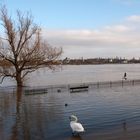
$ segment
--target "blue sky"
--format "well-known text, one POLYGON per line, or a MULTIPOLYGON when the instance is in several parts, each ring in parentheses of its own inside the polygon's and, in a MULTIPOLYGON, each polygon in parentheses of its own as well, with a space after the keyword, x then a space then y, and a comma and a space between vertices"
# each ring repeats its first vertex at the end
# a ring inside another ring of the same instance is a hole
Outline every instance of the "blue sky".
POLYGON ((0 0, 0 4, 5 4, 7 7, 11 15, 14 16, 16 9, 19 9, 23 12, 30 11, 34 17, 34 21, 42 27, 44 36, 47 37, 49 43, 55 46, 62 46, 64 51, 63 57, 67 56, 76 58, 83 57, 115 57, 115 56, 132 58, 130 57, 139 57, 140 47, 139 37, 140 37, 140 0, 18 0, 0 0))
POLYGON ((53 28, 60 29, 84 29, 82 28, 90 29, 99 28, 105 25, 111 25, 121 21, 124 18, 130 15, 140 14, 140 1, 138 0, 18 0, 1 0, 1 3, 6 5, 8 8, 10 12, 14 13, 16 9, 19 9, 24 12, 25 11, 31 11, 31 12, 34 17, 35 21, 45 27, 55 29, 53 28))

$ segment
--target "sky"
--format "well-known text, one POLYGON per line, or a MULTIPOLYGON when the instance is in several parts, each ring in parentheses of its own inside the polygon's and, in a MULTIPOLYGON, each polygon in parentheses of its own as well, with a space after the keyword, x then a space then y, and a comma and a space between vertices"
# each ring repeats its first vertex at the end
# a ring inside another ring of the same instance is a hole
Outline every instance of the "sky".
POLYGON ((140 56, 140 0, 0 0, 0 5, 6 5, 6 6, 12 18, 16 15, 16 10, 21 10, 23 13, 28 11, 32 14, 34 18, 34 22, 40 25, 42 29, 42 34, 52 46, 57 47, 63 47, 63 52, 62 57, 77 58, 91 58, 100 57, 109 58, 118 56, 124 58, 139 58, 140 56))

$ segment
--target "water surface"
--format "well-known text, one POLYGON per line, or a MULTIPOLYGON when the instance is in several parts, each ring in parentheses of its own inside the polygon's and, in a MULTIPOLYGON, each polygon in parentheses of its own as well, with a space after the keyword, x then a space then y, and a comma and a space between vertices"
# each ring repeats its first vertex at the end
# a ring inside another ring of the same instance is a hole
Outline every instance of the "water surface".
POLYGON ((86 92, 70 93, 67 88, 62 88, 60 93, 57 88, 49 89, 48 92, 49 93, 37 95, 28 95, 17 96, 15 92, 9 92, 1 91, 0 96, 0 137, 4 140, 54 140, 94 140, 92 139, 101 140, 122 140, 126 139, 130 140, 139 139, 140 135, 139 133, 140 129, 140 91, 140 85, 131 86, 121 86, 109 88, 97 88, 90 86, 88 91, 86 92), (86 131, 78 137, 72 137, 71 130, 69 124, 69 117, 71 114, 75 114, 83 125, 86 131), (64 106, 67 102, 68 106, 64 106))
POLYGON ((27 77, 24 85, 31 86, 36 86, 59 85, 61 84, 66 85, 62 88, 49 88, 48 93, 44 94, 36 95, 26 95, 20 91, 16 91, 11 87, 16 84, 8 78, 1 86, 5 88, 0 89, 0 138, 4 140, 72 140, 122 140, 126 139, 129 140, 139 140, 140 134, 139 135, 140 129, 140 86, 138 85, 121 86, 121 85, 103 88, 99 88, 92 85, 89 86, 89 90, 86 92, 70 93, 67 85, 71 84, 76 83, 96 82, 101 81, 112 81, 121 80, 124 72, 127 72, 128 80, 135 79, 140 79, 140 64, 127 64, 125 65, 104 65, 72 66, 65 66, 55 71, 50 71, 46 68, 38 70, 27 77), (71 130, 69 124, 69 117, 71 114, 75 114, 83 125, 86 131, 79 137, 72 137, 71 130), (65 106, 66 103, 69 106, 65 106))
MULTIPOLYGON (((129 80, 136 79, 140 79, 140 74, 139 69, 140 71, 140 65, 138 64, 110 64, 108 65, 68 65, 57 68, 55 71, 48 70, 47 68, 40 69, 33 73, 32 73, 26 77, 25 82, 24 82, 26 86, 39 86, 54 85, 67 84, 80 83, 93 82, 112 81, 121 80, 125 71, 127 74, 128 81, 129 80)), ((15 85, 15 81, 14 80, 6 79, 1 86, 8 86, 15 85)))

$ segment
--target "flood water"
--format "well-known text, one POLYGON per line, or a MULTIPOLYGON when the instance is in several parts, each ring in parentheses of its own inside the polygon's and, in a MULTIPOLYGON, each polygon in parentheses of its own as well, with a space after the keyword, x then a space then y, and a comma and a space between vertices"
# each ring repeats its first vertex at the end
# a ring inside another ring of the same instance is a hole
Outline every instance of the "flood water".
MULTIPOLYGON (((101 140, 139 140, 140 136, 139 131, 140 133, 140 85, 120 86, 109 87, 103 88, 96 88, 90 84, 89 90, 84 92, 70 93, 67 86, 59 89, 59 93, 57 88, 49 88, 47 93, 43 94, 31 95, 25 95, 23 91, 16 91, 11 89, 9 90, 5 89, 0 90, 0 139, 5 140, 94 140, 92 139, 101 140), (69 123, 69 116, 73 114, 76 115, 85 128, 85 132, 79 136, 73 137, 71 131, 69 123), (64 105, 67 104, 67 106, 64 105)), ((120 71, 120 78, 122 72, 119 68, 115 71, 120 71)), ((133 75, 139 75, 138 71, 137 73, 133 75)), ((133 74, 129 72, 129 76, 133 74)), ((85 70, 81 69, 82 73, 85 70)), ((37 74, 42 75, 41 72, 37 74)), ((140 67, 137 64, 136 67, 140 67)), ((77 70, 79 68, 75 66, 77 70)), ((132 65, 130 70, 132 71, 132 65)), ((60 81, 57 78, 56 81, 60 81)), ((68 70, 66 68, 65 72, 68 70)))
POLYGON ((37 95, 24 95, 17 97, 16 92, 6 92, 4 91, 0 93, 0 135, 1 139, 6 140, 80 140, 91 140, 95 139, 104 140, 117 139, 124 140, 125 138, 133 140, 135 139, 139 139, 140 135, 139 133, 140 129, 140 85, 131 86, 121 86, 109 88, 94 88, 90 86, 88 91, 85 92, 71 93, 66 88, 62 88, 61 92, 57 92, 57 88, 49 89, 48 92, 49 93, 37 95), (73 137, 71 133, 69 122, 69 115, 75 114, 83 125, 86 131, 79 137, 73 137), (69 104, 66 107, 65 104, 69 104))
MULTIPOLYGON (((35 72, 30 74, 25 80, 25 86, 39 86, 54 85, 67 84, 80 83, 93 82, 112 81, 121 80, 125 72, 127 73, 127 77, 129 80, 134 79, 140 79, 140 64, 111 64, 107 65, 68 65, 60 67, 58 67, 55 71, 51 71, 46 68, 40 69, 35 72)), ((9 79, 6 79, 0 86, 9 86, 15 85, 14 81, 9 79)))

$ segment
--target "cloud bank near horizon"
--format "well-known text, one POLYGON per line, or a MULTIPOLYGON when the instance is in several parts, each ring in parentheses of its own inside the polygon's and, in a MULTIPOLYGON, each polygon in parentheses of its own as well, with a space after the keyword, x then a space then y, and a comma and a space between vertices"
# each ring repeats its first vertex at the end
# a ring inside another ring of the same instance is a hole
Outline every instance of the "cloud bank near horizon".
POLYGON ((63 48, 64 52, 63 57, 77 58, 82 57, 86 58, 101 57, 117 57, 115 56, 122 57, 130 58, 134 57, 138 57, 140 56, 139 51, 140 53, 140 15, 134 15, 127 17, 119 24, 107 26, 105 26, 100 29, 94 29, 68 30, 51 30, 43 29, 43 36, 45 36, 50 44, 54 46, 59 46, 63 48))

